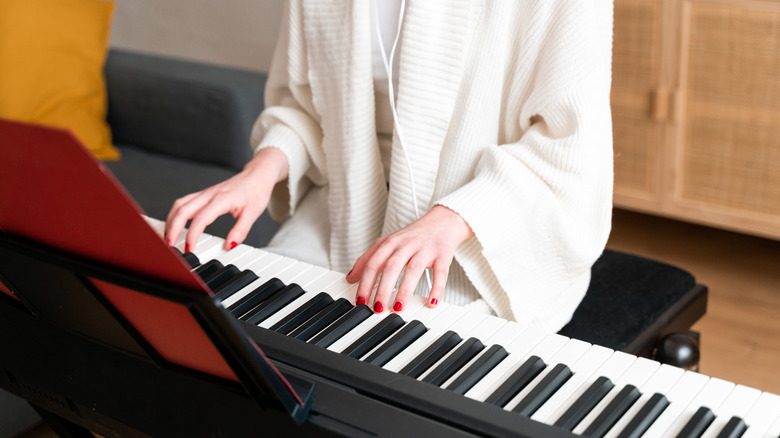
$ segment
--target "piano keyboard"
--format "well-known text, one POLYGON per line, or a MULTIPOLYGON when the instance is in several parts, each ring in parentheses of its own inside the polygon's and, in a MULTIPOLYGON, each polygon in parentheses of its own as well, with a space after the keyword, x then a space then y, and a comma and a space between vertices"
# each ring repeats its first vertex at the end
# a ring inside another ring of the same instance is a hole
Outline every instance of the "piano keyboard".
MULTIPOLYGON (((780 437, 780 396, 555 334, 547 334, 521 324, 442 303, 435 309, 426 308, 424 297, 415 296, 401 314, 387 313, 376 314, 365 305, 355 306, 356 284, 347 283, 343 274, 245 245, 224 251, 224 239, 204 234, 186 259, 227 310, 242 321, 345 355, 453 392, 475 401, 496 406, 511 413, 579 435, 605 437, 780 437)), ((162 235, 165 223, 147 217, 149 224, 162 235)), ((183 237, 174 245, 182 252, 184 243, 183 237)))

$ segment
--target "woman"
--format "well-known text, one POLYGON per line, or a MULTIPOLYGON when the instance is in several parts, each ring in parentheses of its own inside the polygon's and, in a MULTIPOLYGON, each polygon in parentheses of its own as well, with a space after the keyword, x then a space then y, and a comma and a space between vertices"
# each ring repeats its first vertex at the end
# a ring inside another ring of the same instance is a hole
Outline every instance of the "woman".
POLYGON ((169 214, 165 237, 173 242, 191 218, 186 242, 191 248, 206 225, 228 211, 238 220, 226 239, 228 247, 238 245, 267 205, 273 217, 286 221, 269 246, 271 250, 348 273, 347 281, 360 283, 355 301, 368 303, 377 311, 402 311, 412 293, 426 294, 432 308, 442 300, 555 331, 569 320, 589 284, 591 266, 604 247, 609 232, 612 186, 611 120, 609 106, 612 15, 612 2, 572 0, 411 1, 404 9, 396 0, 373 9, 372 2, 291 0, 286 9, 266 91, 266 108, 256 122, 251 139, 257 153, 243 171, 228 181, 178 200, 169 214), (387 69, 377 68, 391 44, 376 35, 394 36, 400 22, 400 56, 389 56, 387 69), (432 268, 432 282, 420 281, 426 268, 432 268))

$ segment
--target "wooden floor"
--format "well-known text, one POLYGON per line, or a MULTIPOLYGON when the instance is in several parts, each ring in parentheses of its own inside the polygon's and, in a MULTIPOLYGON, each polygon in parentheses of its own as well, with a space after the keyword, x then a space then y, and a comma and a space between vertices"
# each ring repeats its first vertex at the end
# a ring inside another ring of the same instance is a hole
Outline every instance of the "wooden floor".
MULTIPOLYGON (((702 346, 701 373, 775 393, 780 394, 780 332, 780 242, 624 211, 616 210, 614 214, 613 229, 608 247, 665 261, 690 271, 709 288, 708 312, 693 328, 701 333, 702 346)), ((43 425, 19 438, 47 438, 57 436, 49 429, 43 425)))
POLYGON ((608 247, 650 257, 671 263, 688 271, 709 288, 708 313, 692 328, 701 333, 702 348, 701 373, 775 393, 780 395, 780 295, 780 242, 624 211, 615 210, 613 228, 608 247))

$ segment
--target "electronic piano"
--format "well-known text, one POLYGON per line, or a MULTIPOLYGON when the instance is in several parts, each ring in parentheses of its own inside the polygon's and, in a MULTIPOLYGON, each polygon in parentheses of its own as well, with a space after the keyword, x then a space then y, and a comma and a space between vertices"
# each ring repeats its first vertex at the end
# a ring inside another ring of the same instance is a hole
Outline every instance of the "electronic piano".
POLYGON ((61 436, 91 436, 87 430, 106 436, 198 437, 311 436, 471 436, 562 437, 780 437, 780 396, 636 356, 443 303, 431 310, 419 296, 401 313, 375 313, 365 305, 354 305, 355 287, 340 273, 244 245, 225 252, 223 239, 203 234, 192 252, 183 252, 181 240, 172 249, 161 242, 162 222, 144 216, 106 171, 65 131, 0 120, 0 152, 5 164, 0 180, 0 386, 30 401, 61 436))
MULTIPOLYGON (((518 418, 549 426, 543 436, 574 435, 614 437, 751 437, 780 435, 780 396, 754 389, 555 334, 546 334, 521 324, 443 304, 434 309, 427 308, 423 297, 417 297, 402 314, 373 312, 366 305, 354 306, 356 286, 346 282, 342 274, 244 245, 225 252, 222 238, 203 235, 192 253, 185 254, 194 271, 202 277, 225 309, 239 319, 261 348, 286 371, 298 369, 348 386, 361 393, 439 421, 461 431, 486 435, 523 434, 515 427, 528 427, 518 418)), ((164 223, 149 218, 149 223, 161 233, 164 223)), ((360 407, 354 407, 354 417, 360 416, 360 407)))

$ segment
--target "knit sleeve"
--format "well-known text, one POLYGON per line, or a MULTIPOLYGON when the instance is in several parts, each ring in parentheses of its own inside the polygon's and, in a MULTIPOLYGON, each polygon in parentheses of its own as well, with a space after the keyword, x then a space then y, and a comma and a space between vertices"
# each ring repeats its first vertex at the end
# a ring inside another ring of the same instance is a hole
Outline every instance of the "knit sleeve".
MULTIPOLYGON (((593 24, 588 24, 586 19, 553 17, 541 44, 528 97, 508 96, 522 103, 520 120, 506 120, 518 125, 519 138, 510 143, 482 146, 472 180, 436 201, 461 215, 475 232, 475 238, 463 244, 456 253, 456 258, 482 296, 501 317, 543 325, 545 329, 556 330, 568 321, 587 288, 591 266, 602 252, 610 230, 613 180, 611 119, 609 103, 611 37, 588 36, 593 24)), ((609 18, 603 18, 597 26, 611 25, 609 18)))
POLYGON ((265 108, 256 121, 252 129, 251 142, 255 152, 267 147, 276 147, 286 155, 289 166, 288 178, 275 186, 268 210, 275 219, 282 220, 294 213, 299 202, 312 185, 323 185, 327 183, 324 153, 322 149, 322 134, 319 117, 313 105, 308 75, 308 68, 301 7, 298 1, 285 2, 285 11, 265 90, 265 108))

